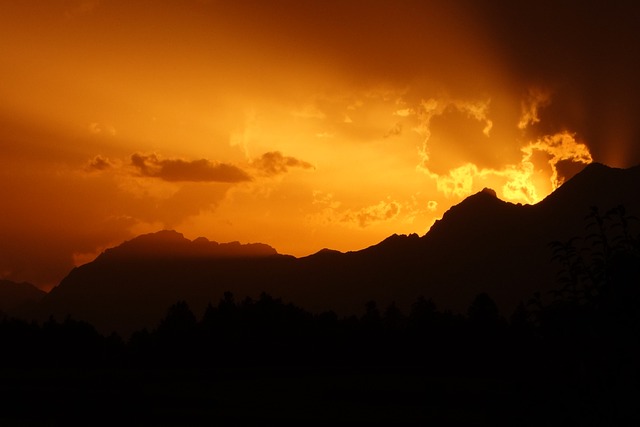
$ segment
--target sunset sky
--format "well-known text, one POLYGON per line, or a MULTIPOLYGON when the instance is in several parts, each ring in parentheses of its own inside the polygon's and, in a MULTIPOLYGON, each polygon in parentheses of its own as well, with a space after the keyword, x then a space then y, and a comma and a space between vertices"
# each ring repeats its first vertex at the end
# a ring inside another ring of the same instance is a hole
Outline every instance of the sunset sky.
POLYGON ((640 29, 640 6, 621 6, 630 2, 388 1, 216 1, 0 0, 0 278, 30 282, 49 290, 76 265, 90 261, 103 250, 138 234, 172 228, 191 238, 202 236, 214 241, 267 242, 281 253, 305 256, 326 247, 343 251, 363 249, 394 233, 423 233, 452 205, 487 186, 495 189, 501 199, 517 203, 536 203, 591 160, 622 168, 640 163, 640 29))

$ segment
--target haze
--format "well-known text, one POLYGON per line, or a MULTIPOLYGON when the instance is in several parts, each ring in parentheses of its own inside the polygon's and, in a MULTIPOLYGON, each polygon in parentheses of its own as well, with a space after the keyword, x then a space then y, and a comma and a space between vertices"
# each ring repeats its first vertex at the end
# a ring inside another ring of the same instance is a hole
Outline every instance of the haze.
POLYGON ((516 203, 536 203, 592 160, 623 168, 640 163, 639 135, 639 7, 579 2, 542 2, 513 5, 509 2, 345 1, 28 1, 7 0, 0 3, 0 217, 0 278, 30 281, 45 289, 55 285, 73 266, 89 261, 106 248, 138 234, 172 228, 192 239, 201 235, 216 241, 265 242, 282 252, 302 257, 327 247, 347 252, 369 246, 394 233, 425 233, 447 208, 487 186, 495 189, 499 198, 516 203))

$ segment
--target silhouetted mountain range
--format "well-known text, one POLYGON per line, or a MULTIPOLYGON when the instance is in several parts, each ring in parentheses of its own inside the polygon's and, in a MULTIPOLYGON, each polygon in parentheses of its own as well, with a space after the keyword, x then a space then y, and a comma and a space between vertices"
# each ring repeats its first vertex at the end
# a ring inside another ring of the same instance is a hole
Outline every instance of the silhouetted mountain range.
POLYGON ((604 212, 619 205, 625 206, 628 213, 640 216, 640 166, 624 170, 592 163, 537 205, 517 205, 499 200, 491 189, 485 189, 453 207, 424 235, 393 235, 378 244, 359 251, 344 253, 326 250, 301 258, 278 254, 272 247, 260 244, 242 245, 238 243, 219 244, 200 237, 192 242, 176 231, 166 231, 140 236, 104 252, 92 262, 76 268, 44 298, 39 310, 42 316, 67 316, 88 321, 104 332, 115 330, 126 333, 145 327, 153 327, 171 304, 184 299, 196 313, 202 313, 208 303, 219 301, 225 291, 231 291, 239 299, 249 296, 255 298, 263 291, 313 311, 335 310, 339 314, 361 313, 367 301, 374 300, 383 306, 393 301, 404 308, 421 296, 433 298, 439 307, 458 311, 466 309, 475 295, 487 291, 507 315, 519 302, 530 298, 536 291, 545 292, 557 286, 556 275, 559 268, 551 262, 550 242, 585 235, 585 217, 593 206, 604 212))
POLYGON ((0 313, 12 316, 23 316, 33 311, 36 305, 47 294, 31 284, 26 282, 18 283, 7 280, 0 280, 0 313))
POLYGON ((170 258, 257 258, 278 254, 275 249, 265 244, 241 244, 237 242, 224 243, 220 244, 201 237, 192 241, 185 239, 183 235, 173 230, 165 230, 154 233, 139 236, 136 238, 125 242, 115 248, 108 249, 97 258, 102 262, 170 258))

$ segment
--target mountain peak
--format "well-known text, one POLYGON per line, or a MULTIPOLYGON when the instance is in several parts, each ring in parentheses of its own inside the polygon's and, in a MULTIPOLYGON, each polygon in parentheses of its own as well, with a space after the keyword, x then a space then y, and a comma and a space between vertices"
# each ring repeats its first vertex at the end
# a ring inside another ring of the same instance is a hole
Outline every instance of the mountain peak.
POLYGON ((497 197, 496 191, 490 188, 486 187, 481 190, 480 192, 481 194, 485 194, 493 196, 494 198, 498 198, 497 197))
POLYGON ((182 234, 174 230, 163 230, 154 233, 144 234, 127 241, 118 246, 106 250, 99 258, 147 258, 175 258, 194 257, 198 258, 235 257, 258 257, 276 255, 277 251, 269 245, 259 243, 243 244, 238 242, 222 243, 211 241, 204 237, 199 237, 191 241, 182 234))
POLYGON ((637 188, 637 184, 640 179, 640 166, 624 169, 610 167, 600 163, 592 163, 585 166, 583 170, 576 174, 543 200, 540 204, 544 206, 551 205, 564 201, 575 206, 580 206, 586 212, 590 206, 597 205, 603 209, 609 209, 620 204, 631 205, 635 196, 630 196, 627 190, 631 188, 637 188))
POLYGON ((468 206, 473 206, 473 209, 483 209, 482 206, 492 207, 501 204, 510 204, 498 198, 496 191, 490 188, 486 187, 480 191, 466 198, 458 204, 453 206, 446 212, 455 211, 462 209, 468 209, 468 206))
POLYGON ((162 230, 157 232, 139 235, 130 240, 124 242, 118 246, 113 248, 107 249, 100 257, 109 256, 144 257, 164 255, 168 255, 181 252, 184 247, 191 242, 180 233, 174 230, 162 230))
POLYGON ((593 170, 602 170, 615 169, 604 164, 597 162, 593 162, 588 164, 584 167, 583 172, 593 170))
POLYGON ((490 222, 495 218, 502 218, 506 215, 510 215, 512 210, 517 208, 517 206, 499 199, 495 191, 491 188, 485 187, 484 189, 466 198, 462 201, 445 212, 441 220, 436 220, 427 234, 432 236, 450 232, 449 230, 454 229, 466 233, 468 229, 476 227, 483 223, 490 222))
POLYGON ((337 250, 327 248, 323 248, 314 254, 307 256, 308 259, 308 257, 319 256, 325 256, 323 257, 330 256, 335 256, 342 255, 343 253, 337 250))
POLYGON ((174 230, 161 230, 156 232, 145 234, 140 235, 130 240, 129 243, 134 242, 174 242, 183 242, 187 240, 182 233, 180 233, 174 230))

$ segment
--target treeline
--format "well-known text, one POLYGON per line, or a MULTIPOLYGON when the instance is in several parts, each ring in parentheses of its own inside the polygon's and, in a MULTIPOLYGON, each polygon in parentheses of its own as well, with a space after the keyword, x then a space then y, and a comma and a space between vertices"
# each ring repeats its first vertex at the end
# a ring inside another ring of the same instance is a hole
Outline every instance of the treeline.
POLYGON ((629 224, 636 219, 628 216, 621 206, 602 215, 594 207, 587 217, 586 237, 551 243, 555 262, 560 265, 559 287, 549 296, 534 295, 531 300, 521 303, 508 318, 502 317, 490 295, 480 294, 471 302, 465 315, 439 310, 434 301, 420 297, 406 313, 394 305, 379 307, 374 300, 366 303, 363 315, 340 318, 332 311, 316 314, 264 293, 254 300, 248 297, 238 302, 229 291, 217 304, 210 304, 199 317, 183 302, 176 302, 154 329, 137 331, 125 340, 117 335, 102 336, 89 324, 68 318, 63 320, 52 318, 41 324, 0 316, 0 361, 26 365, 35 363, 56 366, 94 366, 102 364, 125 367, 178 365, 199 366, 385 366, 436 366, 440 369, 489 371, 507 375, 509 370, 534 370, 531 358, 542 361, 544 353, 565 354, 573 367, 583 364, 596 353, 601 360, 605 353, 635 351, 640 341, 640 238, 631 234, 629 224))
POLYGON ((580 377, 605 368, 623 368, 627 359, 635 371, 640 354, 640 312, 631 308, 631 296, 605 304, 601 297, 597 303, 581 303, 571 298, 558 297, 546 306, 534 299, 529 305, 521 304, 508 319, 501 316, 496 305, 488 294, 480 294, 474 299, 464 315, 438 310, 435 302, 420 297, 406 314, 393 304, 380 309, 374 301, 366 303, 364 315, 339 318, 333 311, 315 314, 264 293, 257 299, 246 298, 238 303, 228 291, 218 305, 209 305, 199 320, 184 301, 170 307, 155 329, 138 331, 125 340, 115 334, 103 337, 90 324, 68 318, 62 321, 51 318, 42 324, 4 317, 0 322, 0 362, 4 366, 39 366, 79 368, 105 367, 118 368, 181 367, 202 368, 249 367, 421 367, 441 374, 472 375, 492 377, 537 376, 543 371, 557 371, 558 375, 580 377))
MULTIPOLYGON (((505 392, 488 397, 497 409, 503 398, 520 408, 534 408, 542 414, 566 414, 555 421, 566 419, 585 425, 637 425, 640 421, 640 311, 640 239, 628 232, 628 218, 621 207, 602 216, 595 208, 588 217, 587 236, 552 244, 555 260, 561 267, 558 289, 550 295, 536 295, 520 304, 510 316, 503 317, 489 294, 478 294, 463 315, 440 310, 432 299, 418 298, 407 312, 393 304, 381 308, 373 301, 366 303, 361 316, 338 317, 334 312, 313 313, 265 293, 254 299, 236 300, 230 292, 197 317, 184 301, 173 304, 155 329, 137 331, 125 339, 117 335, 102 336, 89 324, 68 318, 37 323, 0 316, 0 367, 5 372, 36 369, 64 372, 106 372, 127 378, 127 389, 134 383, 128 373, 177 371, 211 375, 248 372, 346 372, 381 370, 409 372, 421 378, 479 378, 503 384, 505 392)), ((122 385, 108 382, 114 396, 121 394, 122 385)), ((90 384, 77 389, 93 390, 95 379, 90 384)), ((155 406, 154 398, 149 398, 146 410, 155 406)), ((155 385, 154 374, 143 381, 155 385)), ((192 406, 183 402, 185 412, 192 406)), ((13 390, 5 394, 13 399, 13 390)))
MULTIPOLYGON (((612 307, 574 303, 571 299, 558 298, 551 304, 540 307, 523 304, 506 320, 488 294, 480 294, 474 299, 464 315, 439 310, 431 300, 419 298, 406 314, 393 304, 383 308, 370 301, 363 315, 340 318, 333 312, 314 314, 265 294, 254 300, 247 298, 239 302, 229 292, 218 304, 209 306, 199 320, 184 302, 173 304, 155 329, 138 331, 126 340, 116 335, 102 336, 89 324, 71 319, 59 321, 52 319, 40 324, 5 318, 0 321, 0 366, 4 372, 83 372, 87 379, 69 384, 68 375, 54 377, 57 384, 42 383, 37 388, 75 390, 76 398, 88 405, 94 401, 83 392, 107 387, 109 400, 115 395, 129 396, 127 400, 141 397, 126 388, 145 386, 145 411, 156 408, 157 402, 148 388, 157 383, 169 387, 183 383, 166 372, 197 372, 201 375, 249 375, 278 371, 345 373, 380 369, 406 373, 423 378, 455 378, 497 381, 503 391, 484 395, 485 404, 498 408, 502 399, 507 399, 513 412, 536 406, 542 417, 570 410, 569 419, 587 422, 590 418, 640 421, 636 400, 640 395, 640 315, 637 310, 610 315, 612 307), (143 377, 130 377, 137 372, 156 372, 143 377)), ((168 401, 164 405, 177 405, 181 413, 188 413, 193 403, 168 401)), ((472 404, 478 396, 466 396, 466 402, 456 395, 447 404, 472 404)), ((8 401, 26 402, 8 391, 8 401)), ((415 405, 428 405, 427 399, 415 405)), ((139 416, 145 413, 136 406, 139 416)))
MULTIPOLYGON (((393 304, 380 309, 374 301, 366 303, 364 315, 339 318, 333 311, 315 314, 264 293, 259 298, 236 301, 228 291, 216 305, 210 304, 199 319, 184 302, 178 302, 169 308, 165 316, 154 329, 137 331, 125 340, 116 334, 102 336, 88 323, 68 318, 61 321, 51 318, 42 324, 4 317, 0 321, 1 362, 14 366, 47 365, 53 367, 91 367, 106 366, 123 368, 177 366, 203 367, 228 366, 319 366, 407 366, 450 365, 457 370, 469 365, 457 366, 457 360, 468 359, 470 354, 476 359, 489 352, 497 354, 516 351, 513 342, 532 344, 538 339, 527 313, 519 311, 510 322, 501 317, 493 300, 486 294, 478 295, 469 308, 467 316, 438 310, 434 301, 419 298, 406 314, 393 304)), ((501 361, 487 360, 476 367, 503 366, 501 361)), ((499 359, 509 359, 506 354, 499 359)))
MULTIPOLYGON (((145 364, 149 363, 208 366, 212 364, 222 366, 351 367, 386 366, 436 366, 440 369, 447 365, 456 370, 470 368, 458 366, 455 361, 466 359, 475 345, 491 348, 503 348, 510 335, 517 334, 504 319, 499 316, 496 306, 487 295, 479 296, 470 309, 470 316, 462 316, 438 311, 433 301, 422 299, 417 300, 409 313, 404 313, 393 304, 380 310, 374 301, 366 304, 364 315, 339 318, 333 311, 314 315, 292 304, 287 304, 264 293, 257 300, 247 299, 237 303, 228 292, 217 306, 210 305, 199 322, 184 302, 178 303, 171 307, 156 330, 135 332, 128 343, 129 356, 134 363, 145 364)), ((499 365, 500 361, 486 360, 492 366, 499 365)), ((474 350, 474 359, 479 354, 474 350)))

